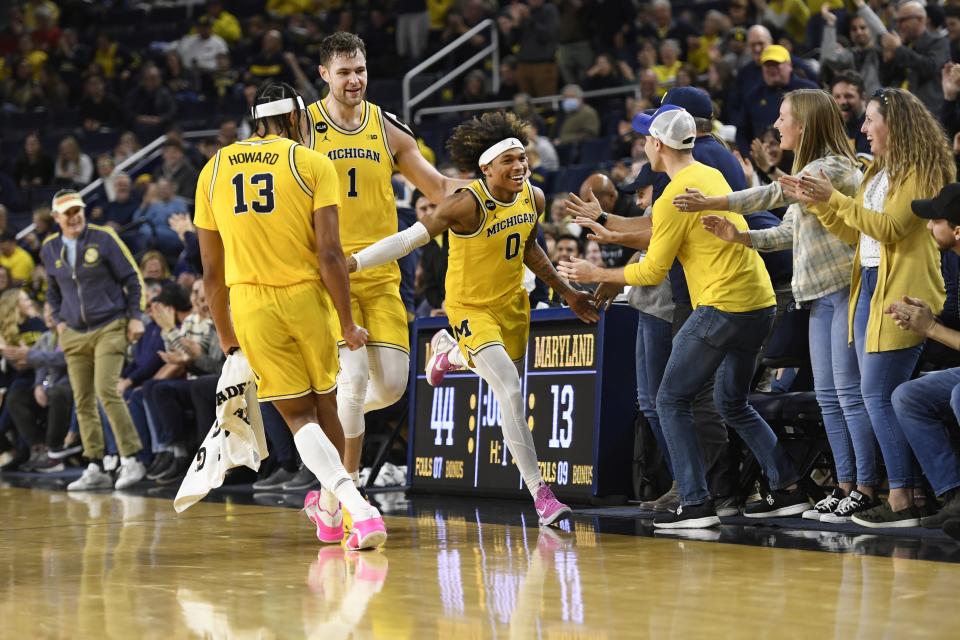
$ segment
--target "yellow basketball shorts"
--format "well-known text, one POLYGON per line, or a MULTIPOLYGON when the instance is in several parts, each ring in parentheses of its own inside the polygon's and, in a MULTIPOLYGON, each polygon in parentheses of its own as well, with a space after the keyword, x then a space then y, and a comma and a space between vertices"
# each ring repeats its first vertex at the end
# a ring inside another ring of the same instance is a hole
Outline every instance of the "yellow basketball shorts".
POLYGON ((495 344, 503 345, 511 359, 515 361, 522 359, 526 351, 529 333, 530 319, 529 297, 524 289, 488 305, 477 305, 463 304, 448 298, 445 304, 447 314, 456 339, 464 356, 472 363, 471 356, 485 347, 495 344))
MULTIPOLYGON (((379 346, 393 348, 409 353, 409 333, 407 312, 399 293, 400 277, 398 266, 394 263, 388 265, 350 275, 350 292, 352 313, 354 322, 369 332, 368 346, 379 346)), ((343 345, 342 337, 339 333, 339 324, 335 323, 338 334, 338 345, 343 345)))
POLYGON ((283 287, 248 285, 235 285, 230 288, 231 315, 239 343, 257 378, 258 398, 262 401, 290 399, 313 393, 324 394, 334 390, 339 369, 339 362, 336 338, 328 318, 337 316, 330 297, 320 280, 283 287))

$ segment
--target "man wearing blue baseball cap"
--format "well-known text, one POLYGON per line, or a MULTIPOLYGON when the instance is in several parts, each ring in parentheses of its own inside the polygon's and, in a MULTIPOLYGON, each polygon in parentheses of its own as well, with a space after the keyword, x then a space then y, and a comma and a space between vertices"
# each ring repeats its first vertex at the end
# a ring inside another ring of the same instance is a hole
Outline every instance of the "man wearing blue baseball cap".
MULTIPOLYGON (((769 478, 772 500, 747 507, 748 515, 794 515, 808 508, 809 498, 796 484, 800 476, 771 428, 747 402, 757 358, 775 316, 775 297, 770 278, 759 256, 743 247, 722 246, 700 225, 699 216, 677 211, 671 199, 691 185, 715 195, 730 194, 730 188, 719 171, 694 160, 692 152, 697 133, 693 115, 674 105, 664 105, 652 115, 640 114, 636 120, 637 131, 646 136, 645 151, 654 170, 667 172, 671 181, 653 208, 652 235, 645 260, 622 269, 603 269, 577 258, 561 263, 557 269, 571 281, 640 285, 653 285, 663 280, 676 258, 682 263, 695 310, 674 338, 673 347, 657 397, 656 404, 680 496, 680 507, 653 519, 656 528, 701 528, 720 524, 706 480, 707 469, 697 436, 692 409, 695 396, 716 371, 715 402, 725 422, 740 433, 769 478)), ((721 210, 713 213, 726 218, 743 231, 749 228, 741 215, 721 210)))

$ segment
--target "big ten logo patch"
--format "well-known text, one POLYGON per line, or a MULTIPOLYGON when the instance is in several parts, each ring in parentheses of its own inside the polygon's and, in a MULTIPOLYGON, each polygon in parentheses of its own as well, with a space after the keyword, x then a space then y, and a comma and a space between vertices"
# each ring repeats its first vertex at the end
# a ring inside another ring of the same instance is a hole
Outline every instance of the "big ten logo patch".
POLYGON ((315 126, 315 132, 323 134, 328 130, 328 126, 326 122, 322 121, 318 121, 315 126))

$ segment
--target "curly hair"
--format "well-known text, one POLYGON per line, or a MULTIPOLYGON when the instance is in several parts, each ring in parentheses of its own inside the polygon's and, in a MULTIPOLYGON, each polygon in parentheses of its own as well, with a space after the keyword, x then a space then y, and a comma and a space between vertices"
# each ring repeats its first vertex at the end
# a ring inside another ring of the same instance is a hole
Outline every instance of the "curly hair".
POLYGON ((321 66, 328 67, 328 64, 332 58, 340 56, 351 57, 358 54, 363 55, 366 59, 366 51, 365 44, 361 38, 355 34, 347 32, 339 31, 324 38, 321 42, 319 48, 319 62, 321 66))
POLYGON ((863 184, 882 171, 887 171, 891 190, 901 187, 909 174, 915 174, 919 190, 917 197, 925 198, 934 196, 947 184, 955 181, 956 169, 953 154, 942 126, 917 97, 903 89, 883 88, 869 100, 875 103, 889 131, 886 152, 874 160, 865 173, 863 184))
POLYGON ((462 171, 476 172, 480 157, 486 149, 498 142, 507 138, 517 138, 525 148, 529 141, 527 130, 529 124, 512 113, 506 112, 488 112, 479 117, 475 117, 456 127, 445 145, 455 165, 462 171))

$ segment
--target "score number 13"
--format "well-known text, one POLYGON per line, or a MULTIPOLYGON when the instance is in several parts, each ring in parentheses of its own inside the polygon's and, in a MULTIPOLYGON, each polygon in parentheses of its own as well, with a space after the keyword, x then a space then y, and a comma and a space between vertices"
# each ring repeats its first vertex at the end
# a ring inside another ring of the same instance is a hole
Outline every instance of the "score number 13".
POLYGON ((569 448, 572 442, 573 434, 573 422, 572 418, 574 407, 574 391, 572 385, 551 385, 550 389, 553 399, 552 435, 548 442, 548 448, 569 448))

